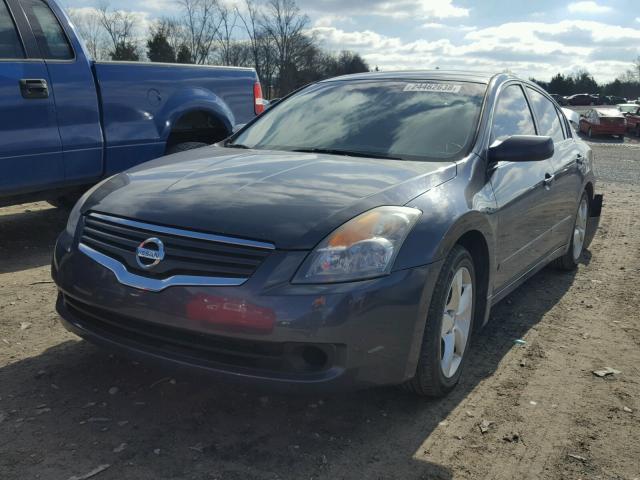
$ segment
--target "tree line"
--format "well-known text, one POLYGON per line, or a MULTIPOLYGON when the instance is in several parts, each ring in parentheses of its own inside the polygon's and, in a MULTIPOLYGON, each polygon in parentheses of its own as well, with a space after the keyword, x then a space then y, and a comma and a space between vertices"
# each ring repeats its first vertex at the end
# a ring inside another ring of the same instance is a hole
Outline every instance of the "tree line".
POLYGON ((591 74, 587 70, 582 70, 570 75, 564 75, 559 73, 552 77, 549 82, 540 81, 533 78, 531 80, 537 83, 550 93, 566 96, 582 93, 606 95, 610 95, 632 99, 640 98, 640 57, 637 57, 635 61, 631 62, 631 68, 618 78, 610 82, 601 84, 597 83, 591 74))
POLYGON ((137 13, 112 9, 106 1, 96 9, 70 9, 70 16, 94 60, 113 60, 165 62, 191 64, 208 64, 251 67, 255 68, 269 98, 282 96, 307 83, 338 75, 370 71, 367 62, 357 53, 345 50, 337 54, 323 50, 317 40, 309 31, 309 18, 303 14, 294 0, 243 0, 241 4, 232 5, 222 0, 178 0, 180 14, 157 19, 142 32, 143 19, 137 13))

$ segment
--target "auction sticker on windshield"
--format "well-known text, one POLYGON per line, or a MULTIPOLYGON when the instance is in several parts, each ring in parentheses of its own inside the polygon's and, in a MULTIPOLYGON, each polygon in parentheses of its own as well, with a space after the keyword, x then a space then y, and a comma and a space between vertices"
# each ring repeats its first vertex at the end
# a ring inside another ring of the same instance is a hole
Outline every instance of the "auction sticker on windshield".
POLYGON ((457 85, 448 83, 410 83, 405 86, 403 91, 408 92, 430 92, 453 93, 459 93, 461 89, 461 85, 457 85))

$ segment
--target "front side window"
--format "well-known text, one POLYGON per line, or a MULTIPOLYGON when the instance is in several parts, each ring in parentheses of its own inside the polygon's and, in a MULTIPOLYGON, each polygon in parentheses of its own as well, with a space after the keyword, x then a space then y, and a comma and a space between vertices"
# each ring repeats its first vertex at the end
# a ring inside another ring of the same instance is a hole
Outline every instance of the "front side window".
POLYGON ((260 149, 325 152, 408 160, 440 161, 457 159, 465 155, 473 140, 486 88, 484 84, 465 82, 444 82, 424 80, 358 80, 324 82, 312 85, 270 109, 236 137, 228 146, 240 145, 260 149))
POLYGON ((7 7, 3 0, 0 0, 0 59, 20 59, 24 58, 24 52, 14 23, 7 7))
POLYGON ((36 37, 41 54, 44 59, 63 60, 72 59, 74 56, 73 51, 62 28, 57 19, 47 4, 40 0, 22 0, 21 3, 36 37))
POLYGON ((554 142, 560 142, 564 140, 564 137, 560 121, 555 107, 544 95, 533 89, 527 88, 533 110, 538 121, 538 134, 544 136, 548 136, 552 138, 554 142))
POLYGON ((503 140, 514 135, 535 135, 536 133, 532 115, 522 89, 519 85, 508 85, 501 93, 494 112, 490 144, 497 140, 503 140))

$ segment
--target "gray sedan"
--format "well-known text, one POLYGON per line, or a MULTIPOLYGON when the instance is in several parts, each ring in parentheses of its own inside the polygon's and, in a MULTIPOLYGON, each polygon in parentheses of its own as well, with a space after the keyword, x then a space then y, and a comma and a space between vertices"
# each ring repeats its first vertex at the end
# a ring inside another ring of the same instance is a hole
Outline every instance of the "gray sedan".
POLYGON ((603 197, 597 195, 590 148, 576 136, 559 106, 538 85, 504 74, 489 76, 438 71, 359 74, 315 83, 280 101, 220 144, 164 157, 106 179, 87 192, 74 208, 55 248, 52 271, 60 291, 57 306, 65 327, 86 339, 127 354, 202 371, 226 378, 298 388, 362 387, 400 383, 419 395, 442 396, 455 387, 463 370, 473 329, 486 323, 491 307, 551 261, 563 269, 575 269, 597 226, 603 197))

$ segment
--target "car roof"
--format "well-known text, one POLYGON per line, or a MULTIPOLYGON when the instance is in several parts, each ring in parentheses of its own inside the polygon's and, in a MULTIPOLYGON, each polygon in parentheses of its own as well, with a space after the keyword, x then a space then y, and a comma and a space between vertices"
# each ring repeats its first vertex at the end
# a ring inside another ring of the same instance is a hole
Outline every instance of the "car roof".
POLYGON ((610 116, 621 116, 622 114, 619 109, 610 107, 597 107, 592 109, 598 113, 598 114, 610 116))
POLYGON ((340 81, 349 80, 389 80, 393 79, 412 80, 424 80, 428 79, 433 80, 466 81, 487 84, 495 77, 505 76, 505 80, 508 78, 517 78, 511 75, 502 73, 493 73, 469 71, 443 70, 407 70, 403 71, 375 72, 370 72, 346 75, 324 80, 322 82, 340 81))

